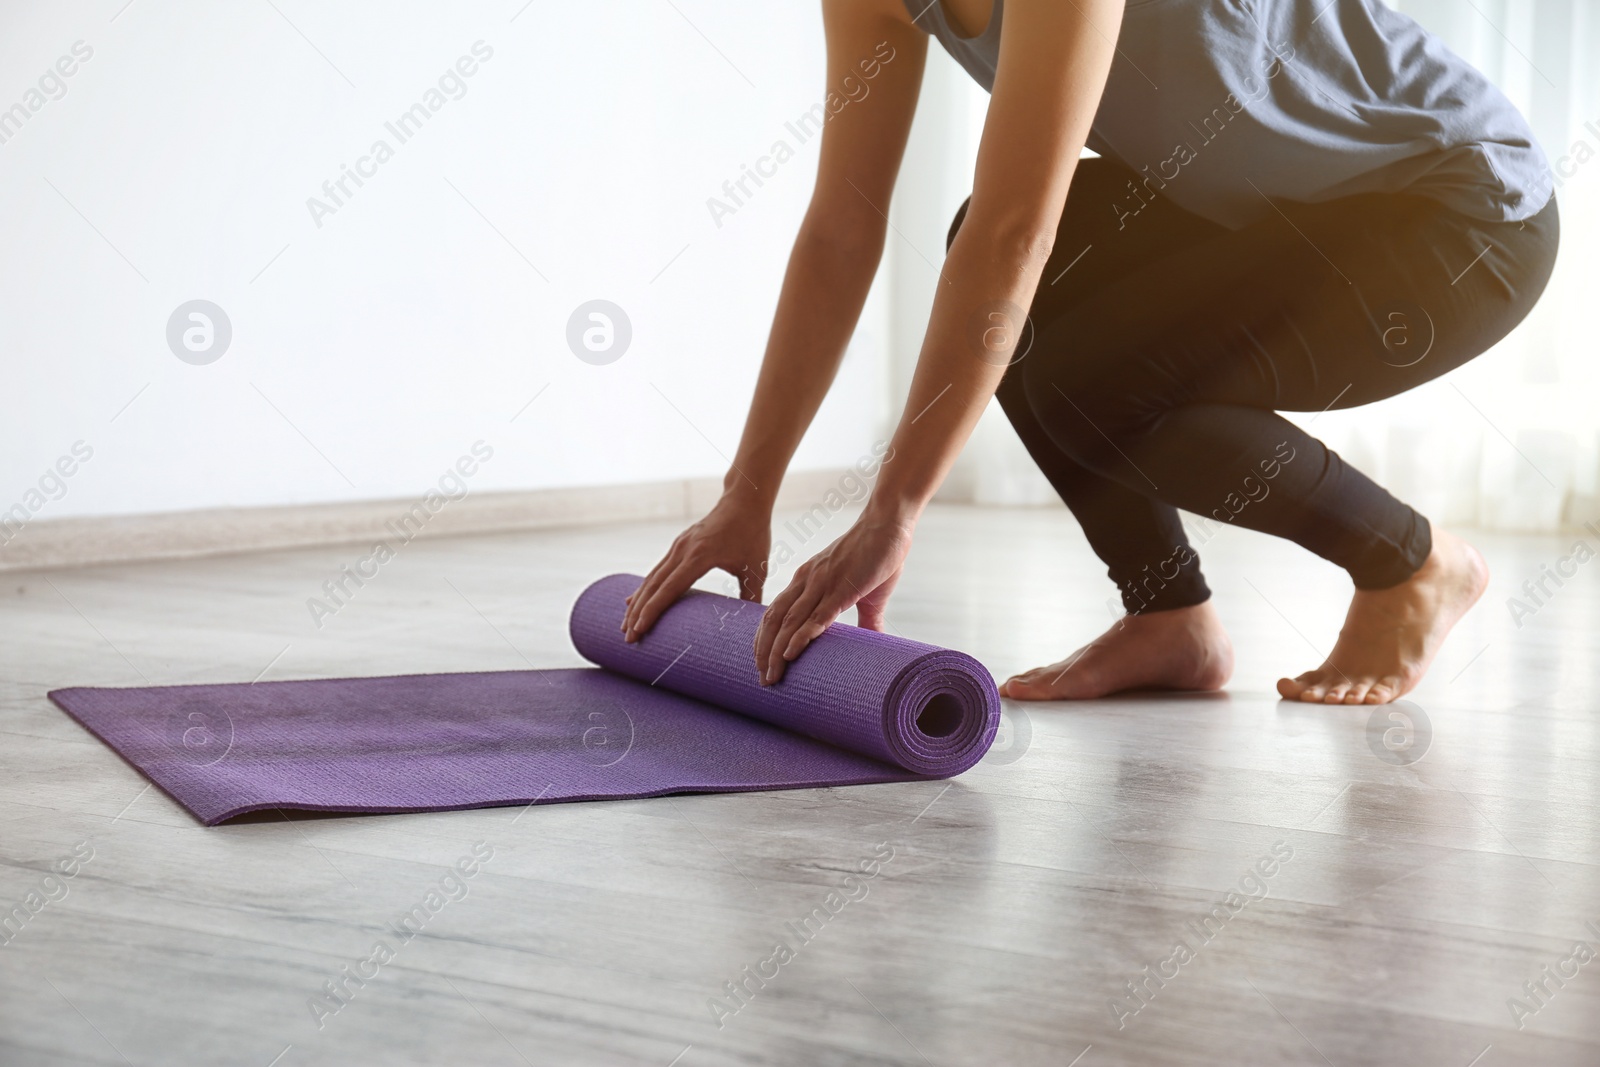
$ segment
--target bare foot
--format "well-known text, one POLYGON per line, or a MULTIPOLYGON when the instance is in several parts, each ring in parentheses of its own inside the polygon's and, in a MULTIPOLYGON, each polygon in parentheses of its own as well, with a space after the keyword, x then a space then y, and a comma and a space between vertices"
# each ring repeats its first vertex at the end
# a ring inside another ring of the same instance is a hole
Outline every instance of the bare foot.
POLYGON ((1452 627, 1479 598, 1488 584, 1488 567, 1478 551, 1461 539, 1435 526, 1431 553, 1420 569, 1408 580, 1385 590, 1356 590, 1337 643, 1322 667, 1290 679, 1280 679, 1277 688, 1283 698, 1311 703, 1342 704, 1384 704, 1397 699, 1418 685, 1452 627))
POLYGON ((1232 673, 1233 647, 1210 601, 1191 607, 1126 616, 1093 642, 1058 663, 1021 674, 1006 681, 999 690, 1003 696, 1020 700, 1058 700, 1091 699, 1126 690, 1151 688, 1208 691, 1222 688, 1232 673))

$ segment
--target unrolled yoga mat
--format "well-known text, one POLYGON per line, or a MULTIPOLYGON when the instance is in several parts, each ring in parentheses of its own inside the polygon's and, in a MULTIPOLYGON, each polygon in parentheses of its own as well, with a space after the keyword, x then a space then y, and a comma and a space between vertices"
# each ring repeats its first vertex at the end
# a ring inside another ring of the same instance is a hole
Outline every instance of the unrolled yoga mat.
POLYGON ((251 811, 404 812, 581 800, 874 783, 954 776, 976 764, 994 740, 1001 710, 994 681, 982 665, 965 654, 842 624, 829 627, 771 688, 759 684, 752 650, 763 606, 696 590, 671 607, 641 641, 629 646, 620 633, 626 598, 642 579, 621 573, 596 581, 578 599, 569 618, 573 644, 596 668, 468 673, 136 688, 75 688, 52 691, 48 696, 209 826, 251 811))

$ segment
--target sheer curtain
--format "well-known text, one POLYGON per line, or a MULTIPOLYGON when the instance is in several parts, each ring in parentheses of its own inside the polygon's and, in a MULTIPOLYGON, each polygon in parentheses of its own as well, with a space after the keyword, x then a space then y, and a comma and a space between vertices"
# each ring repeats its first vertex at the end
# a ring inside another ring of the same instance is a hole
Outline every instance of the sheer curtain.
MULTIPOLYGON (((1534 314, 1501 344, 1457 372, 1391 401, 1317 417, 1316 432, 1334 448, 1428 516, 1447 524, 1543 532, 1600 518, 1600 348, 1595 311, 1600 255, 1600 0, 1399 0, 1394 6, 1416 18, 1495 81, 1528 117, 1553 166, 1563 225, 1562 250, 1552 282, 1534 314)), ((969 187, 988 97, 941 53, 930 57, 926 103, 913 138, 901 200, 893 220, 903 239, 895 251, 894 378, 901 395, 922 338, 934 286, 926 260, 941 254, 944 229, 969 187)), ((1056 499, 992 403, 940 499, 997 505, 1049 504, 1056 499)))

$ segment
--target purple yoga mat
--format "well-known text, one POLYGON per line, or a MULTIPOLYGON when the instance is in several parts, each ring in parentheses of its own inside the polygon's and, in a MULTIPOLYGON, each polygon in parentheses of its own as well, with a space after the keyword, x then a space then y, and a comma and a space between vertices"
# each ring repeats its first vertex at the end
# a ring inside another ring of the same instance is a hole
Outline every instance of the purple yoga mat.
POLYGON ((995 682, 981 664, 965 654, 837 623, 815 641, 774 687, 759 686, 751 649, 763 606, 696 590, 671 607, 642 641, 628 646, 619 632, 627 597, 642 579, 614 574, 587 587, 572 609, 569 629, 576 649, 600 669, 561 669, 134 688, 71 688, 50 692, 51 699, 209 826, 257 810, 290 809, 336 812, 407 812, 597 799, 876 783, 953 776, 975 765, 993 742, 1001 712, 995 682))

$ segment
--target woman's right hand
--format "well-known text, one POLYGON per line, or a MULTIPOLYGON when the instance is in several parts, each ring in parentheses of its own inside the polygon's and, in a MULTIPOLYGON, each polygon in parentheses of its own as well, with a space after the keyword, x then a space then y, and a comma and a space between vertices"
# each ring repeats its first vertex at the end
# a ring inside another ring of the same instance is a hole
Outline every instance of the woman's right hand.
POLYGON ((712 511, 679 535, 664 558, 648 574, 639 588, 629 597, 622 627, 626 641, 632 643, 649 632, 660 615, 711 569, 721 569, 738 579, 741 599, 760 603, 771 543, 771 508, 764 504, 724 494, 712 511))

